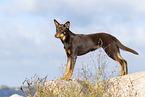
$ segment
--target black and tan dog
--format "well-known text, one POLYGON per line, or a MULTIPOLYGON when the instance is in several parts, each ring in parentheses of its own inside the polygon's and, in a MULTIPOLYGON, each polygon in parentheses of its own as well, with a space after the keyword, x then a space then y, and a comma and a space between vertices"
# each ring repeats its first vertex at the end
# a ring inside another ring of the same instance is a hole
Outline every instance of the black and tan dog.
POLYGON ((65 24, 59 24, 55 19, 54 22, 56 26, 56 32, 55 36, 56 38, 60 38, 64 46, 65 51, 67 55, 68 61, 67 59, 67 64, 66 71, 63 77, 60 78, 68 81, 73 73, 74 68, 77 56, 80 56, 85 54, 91 51, 93 51, 99 48, 100 47, 102 47, 109 57, 118 62, 121 66, 121 73, 119 74, 120 76, 128 74, 127 63, 127 61, 122 58, 120 54, 119 48, 122 48, 120 49, 125 50, 133 53, 137 55, 139 54, 135 51, 127 47, 120 43, 120 41, 113 36, 109 34, 105 33, 99 33, 86 35, 80 34, 76 34, 72 33, 69 29, 70 23, 68 20, 65 24))

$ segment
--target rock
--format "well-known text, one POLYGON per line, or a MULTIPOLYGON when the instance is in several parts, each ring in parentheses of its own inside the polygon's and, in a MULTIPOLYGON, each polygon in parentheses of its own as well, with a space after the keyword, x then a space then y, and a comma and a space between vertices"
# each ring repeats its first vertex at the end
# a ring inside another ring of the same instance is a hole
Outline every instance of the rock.
POLYGON ((108 97, 108 96, 115 97, 144 97, 145 95, 145 70, 144 72, 140 72, 132 74, 127 75, 114 78, 112 78, 108 80, 103 83, 100 84, 105 84, 104 89, 104 95, 108 97))
POLYGON ((14 94, 9 97, 24 97, 17 94, 14 94))
POLYGON ((99 82, 96 86, 93 85, 89 82, 85 80, 81 79, 72 79, 68 81, 63 80, 59 79, 56 79, 45 83, 45 85, 40 89, 42 90, 37 91, 34 97, 144 97, 145 93, 145 70, 144 72, 140 72, 123 76, 119 76, 119 77, 112 78, 103 82, 99 82))
POLYGON ((43 88, 43 93, 41 92, 37 92, 34 97, 40 97, 40 95, 42 96, 43 94, 43 97, 53 97, 51 96, 55 97, 55 96, 57 97, 59 94, 59 97, 75 97, 73 96, 78 97, 83 97, 88 94, 89 90, 89 83, 86 81, 82 79, 72 79, 68 81, 67 81, 60 79, 56 79, 45 83, 45 86, 43 88))

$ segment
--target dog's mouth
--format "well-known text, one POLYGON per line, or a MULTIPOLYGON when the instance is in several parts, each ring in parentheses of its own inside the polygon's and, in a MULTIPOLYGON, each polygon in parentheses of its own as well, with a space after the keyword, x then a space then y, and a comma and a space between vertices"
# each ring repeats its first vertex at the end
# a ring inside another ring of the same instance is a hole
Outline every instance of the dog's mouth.
POLYGON ((65 39, 65 35, 62 33, 56 33, 55 36, 57 38, 59 38, 63 40, 65 39))
POLYGON ((64 36, 64 34, 58 33, 56 33, 55 36, 56 38, 60 38, 64 36))
POLYGON ((59 38, 59 35, 57 34, 54 35, 56 36, 54 37, 59 38))

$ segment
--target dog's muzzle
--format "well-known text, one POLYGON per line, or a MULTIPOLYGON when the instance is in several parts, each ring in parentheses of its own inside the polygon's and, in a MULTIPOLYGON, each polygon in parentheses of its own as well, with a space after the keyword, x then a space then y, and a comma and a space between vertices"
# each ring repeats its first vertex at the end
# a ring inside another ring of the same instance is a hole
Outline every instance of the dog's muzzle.
POLYGON ((56 38, 59 38, 59 34, 57 32, 55 35, 56 38))
POLYGON ((59 39, 65 40, 65 35, 62 33, 56 33, 55 36, 57 38, 61 38, 59 39))
POLYGON ((56 33, 55 36, 56 38, 60 38, 64 37, 64 34, 62 33, 56 33))

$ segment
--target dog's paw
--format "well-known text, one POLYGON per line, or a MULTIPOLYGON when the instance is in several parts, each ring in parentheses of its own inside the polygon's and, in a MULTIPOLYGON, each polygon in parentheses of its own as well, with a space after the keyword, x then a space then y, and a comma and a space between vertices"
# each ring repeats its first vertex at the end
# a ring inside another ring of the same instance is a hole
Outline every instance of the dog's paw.
POLYGON ((64 76, 59 79, 62 79, 68 81, 70 78, 66 76, 64 76))
POLYGON ((121 76, 125 75, 125 72, 123 71, 118 75, 121 76))
POLYGON ((64 76, 59 79, 65 79, 65 76, 64 76))

